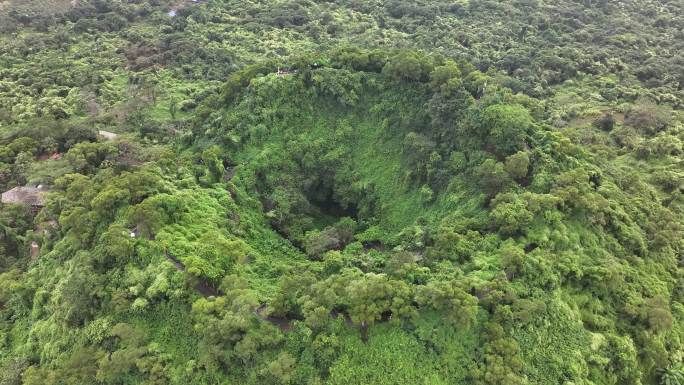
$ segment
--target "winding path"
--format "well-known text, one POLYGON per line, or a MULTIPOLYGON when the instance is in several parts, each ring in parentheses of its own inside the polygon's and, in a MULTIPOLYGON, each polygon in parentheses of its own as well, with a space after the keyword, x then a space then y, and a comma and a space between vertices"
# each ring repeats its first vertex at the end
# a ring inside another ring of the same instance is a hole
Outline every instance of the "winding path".
MULTIPOLYGON (((224 294, 219 290, 210 285, 205 281, 198 279, 193 288, 206 297, 219 296, 224 294)), ((186 271, 185 267, 182 262, 173 256, 165 249, 164 254, 168 261, 172 263, 175 268, 180 271, 184 272, 186 271)))
MULTIPOLYGON (((254 312, 260 319, 277 327, 284 332, 290 332, 293 328, 293 323, 296 319, 272 316, 267 313, 268 304, 264 303, 259 306, 254 312)), ((214 297, 224 295, 223 292, 215 288, 205 281, 199 280, 194 284, 193 288, 205 298, 214 297)), ((187 272, 182 262, 172 255, 166 250, 164 250, 164 256, 178 271, 187 272)), ((332 318, 344 317, 345 322, 348 326, 353 327, 355 326, 347 314, 334 310, 329 313, 332 318)), ((392 318, 388 317, 384 315, 380 322, 385 322, 392 318)))
MULTIPOLYGON (((276 326, 284 332, 288 332, 293 329, 292 320, 284 317, 275 317, 267 314, 267 304, 263 304, 255 310, 255 314, 262 320, 270 323, 276 326)), ((224 295, 224 293, 210 285, 207 281, 199 280, 193 285, 194 289, 206 298, 224 295)), ((181 261, 172 255, 166 250, 164 250, 164 256, 178 271, 185 272, 186 270, 181 261)))

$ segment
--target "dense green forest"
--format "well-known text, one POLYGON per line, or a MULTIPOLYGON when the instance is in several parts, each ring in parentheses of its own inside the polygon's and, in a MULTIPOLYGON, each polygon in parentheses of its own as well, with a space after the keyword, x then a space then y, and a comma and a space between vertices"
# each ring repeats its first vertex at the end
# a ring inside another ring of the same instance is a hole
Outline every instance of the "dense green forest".
POLYGON ((0 191, 39 187, 41 202, 12 201, 8 192, 0 205, 0 385, 267 384, 684 385, 684 2, 677 0, 0 0, 0 191))

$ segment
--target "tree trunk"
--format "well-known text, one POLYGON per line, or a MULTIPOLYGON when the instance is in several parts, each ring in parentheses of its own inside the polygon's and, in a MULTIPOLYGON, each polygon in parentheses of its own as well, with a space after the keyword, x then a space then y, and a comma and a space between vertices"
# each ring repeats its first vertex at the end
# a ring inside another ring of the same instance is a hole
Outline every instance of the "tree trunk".
POLYGON ((362 321, 360 328, 361 338, 364 343, 367 343, 368 341, 368 324, 365 322, 367 321, 362 321))

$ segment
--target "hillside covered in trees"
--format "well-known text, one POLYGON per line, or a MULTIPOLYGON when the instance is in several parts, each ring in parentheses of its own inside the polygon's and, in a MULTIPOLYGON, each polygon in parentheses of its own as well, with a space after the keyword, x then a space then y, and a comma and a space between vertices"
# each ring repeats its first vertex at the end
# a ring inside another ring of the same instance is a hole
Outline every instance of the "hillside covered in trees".
POLYGON ((684 8, 681 0, 417 0, 240 0, 0 0, 0 268, 0 385, 269 384, 684 385, 684 8))

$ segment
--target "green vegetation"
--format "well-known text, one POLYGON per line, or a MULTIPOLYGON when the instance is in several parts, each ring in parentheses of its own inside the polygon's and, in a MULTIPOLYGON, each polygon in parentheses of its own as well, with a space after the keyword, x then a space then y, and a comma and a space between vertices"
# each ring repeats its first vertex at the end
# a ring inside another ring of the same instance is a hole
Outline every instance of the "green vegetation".
POLYGON ((563 385, 684 384, 684 177, 683 52, 684 9, 678 1, 276 1, 0 1, 0 188, 48 185, 43 204, 0 204, 0 385, 158 384, 394 384, 563 385))

